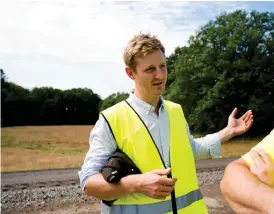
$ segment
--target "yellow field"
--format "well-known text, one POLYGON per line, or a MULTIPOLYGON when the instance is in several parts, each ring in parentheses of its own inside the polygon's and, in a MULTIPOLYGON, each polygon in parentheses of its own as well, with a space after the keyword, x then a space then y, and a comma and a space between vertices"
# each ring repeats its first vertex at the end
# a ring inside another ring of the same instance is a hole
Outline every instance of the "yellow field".
POLYGON ((1 171, 13 171, 30 170, 41 169, 60 168, 79 167, 82 163, 89 146, 88 141, 90 132, 93 126, 28 126, 24 127, 2 128, 1 147, 1 154, 2 158, 1 165, 1 171))
MULTIPOLYGON (((2 128, 1 145, 1 172, 10 171, 20 171, 27 170, 46 169, 61 168, 80 167, 82 163, 89 146, 88 143, 90 132, 93 126, 28 126, 24 127, 2 128)), ((234 140, 226 144, 222 145, 221 154, 222 157, 237 157, 248 151, 261 140, 259 139, 254 139, 250 140, 234 140)))

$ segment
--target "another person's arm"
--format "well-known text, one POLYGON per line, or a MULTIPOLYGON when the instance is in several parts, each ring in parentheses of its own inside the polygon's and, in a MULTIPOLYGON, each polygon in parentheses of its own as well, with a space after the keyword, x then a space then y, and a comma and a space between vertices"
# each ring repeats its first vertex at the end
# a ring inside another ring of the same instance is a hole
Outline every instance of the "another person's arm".
POLYGON ((220 187, 226 200, 237 213, 274 213, 274 144, 274 130, 267 136, 249 152, 239 159, 229 164, 226 169, 220 187))
POLYGON ((224 196, 228 203, 235 212, 240 213, 266 213, 270 214, 274 213, 274 189, 270 187, 262 182, 249 170, 249 165, 241 158, 232 162, 226 167, 223 178, 220 185, 221 190, 224 196))

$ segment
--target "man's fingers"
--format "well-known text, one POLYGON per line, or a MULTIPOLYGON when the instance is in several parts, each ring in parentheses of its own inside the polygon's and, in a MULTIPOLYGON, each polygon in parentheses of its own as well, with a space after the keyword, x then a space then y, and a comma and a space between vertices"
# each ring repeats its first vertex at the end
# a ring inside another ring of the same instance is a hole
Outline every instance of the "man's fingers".
POLYGON ((152 193, 153 197, 158 197, 156 198, 161 197, 166 197, 170 195, 170 192, 164 191, 166 192, 160 191, 155 192, 153 195, 152 193))
POLYGON ((169 186, 161 185, 161 187, 159 189, 160 192, 166 192, 171 193, 174 188, 174 186, 169 186))
POLYGON ((166 175, 170 174, 171 170, 171 168, 166 168, 168 169, 162 169, 154 170, 151 172, 158 175, 162 175, 160 176, 165 175, 166 175))
POLYGON ((249 126, 250 128, 253 123, 254 119, 253 118, 253 114, 247 121, 243 121, 245 122, 245 126, 249 128, 249 126))
POLYGON ((259 171, 256 165, 252 165, 250 168, 250 170, 254 175, 258 176, 259 175, 259 171))
POLYGON ((167 186, 174 186, 177 180, 177 178, 166 178, 162 177, 160 180, 160 183, 167 186))
POLYGON ((245 121, 246 120, 248 115, 249 115, 249 111, 247 111, 244 115, 243 114, 241 118, 245 121))
POLYGON ((241 117, 244 121, 248 120, 248 119, 252 114, 252 112, 253 111, 249 110, 241 117))
POLYGON ((164 199, 170 195, 173 189, 173 186, 167 186, 161 185, 161 186, 156 189, 157 190, 151 191, 149 192, 148 196, 153 198, 156 199, 164 199))
POLYGON ((253 149, 250 151, 250 155, 253 161, 255 166, 259 169, 263 168, 264 162, 262 158, 259 154, 255 149, 253 149))
POLYGON ((259 148, 257 150, 259 154, 262 158, 265 164, 269 167, 271 166, 271 162, 272 162, 269 156, 263 149, 259 148))
POLYGON ((246 128, 249 129, 252 125, 253 124, 253 120, 251 120, 246 123, 246 128))
POLYGON ((242 118, 244 121, 246 123, 254 118, 253 117, 251 110, 250 113, 249 111, 245 117, 242 117, 242 118))

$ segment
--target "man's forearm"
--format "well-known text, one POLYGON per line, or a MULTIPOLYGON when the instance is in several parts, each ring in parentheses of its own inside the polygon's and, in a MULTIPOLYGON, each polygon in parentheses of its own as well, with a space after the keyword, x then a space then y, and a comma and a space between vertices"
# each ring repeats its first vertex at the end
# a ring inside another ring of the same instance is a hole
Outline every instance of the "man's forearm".
POLYGON ((226 127, 226 128, 223 129, 218 132, 220 139, 221 143, 224 143, 230 140, 230 139, 234 137, 234 136, 230 129, 226 127))
POLYGON ((258 214, 259 212, 260 211, 253 209, 255 208, 251 208, 239 203, 240 202, 235 202, 232 198, 226 197, 224 194, 224 197, 226 201, 233 210, 237 212, 237 214, 258 214))
POLYGON ((136 191, 134 183, 136 183, 136 175, 132 175, 128 176, 122 178, 119 183, 115 184, 110 183, 106 182, 102 175, 103 174, 97 174, 88 178, 85 188, 85 192, 88 196, 92 196, 98 198, 102 200, 113 200, 126 195, 129 194, 133 193, 136 191))
POLYGON ((269 211, 273 205, 274 189, 260 182, 249 170, 246 166, 239 164, 234 162, 228 165, 225 171, 224 176, 221 182, 221 190, 225 197, 236 212, 240 213, 247 208, 250 212, 259 213, 269 213, 269 211))

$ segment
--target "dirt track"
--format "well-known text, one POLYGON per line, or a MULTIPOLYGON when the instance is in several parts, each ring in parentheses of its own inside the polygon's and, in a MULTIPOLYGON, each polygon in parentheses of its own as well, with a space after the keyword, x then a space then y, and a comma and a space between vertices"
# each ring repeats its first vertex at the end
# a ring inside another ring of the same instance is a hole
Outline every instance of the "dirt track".
MULTIPOLYGON (((1 185, 2 189, 2 193, 11 193, 20 190, 24 191, 31 189, 36 189, 61 188, 65 186, 70 190, 74 188, 79 192, 79 187, 77 187, 79 180, 77 172, 80 169, 63 169, 61 170, 48 170, 24 172, 2 173, 2 181, 1 185)), ((76 195, 75 199, 83 197, 81 200, 66 200, 54 200, 35 206, 27 206, 23 210, 20 206, 16 208, 7 210, 1 213, 23 213, 44 214, 48 213, 55 214, 74 213, 83 214, 88 213, 95 214, 100 213, 100 204, 98 200, 90 197, 84 197, 76 195)), ((202 185, 201 190, 209 210, 209 213, 214 214, 234 214, 225 201, 224 201, 219 189, 219 183, 217 182, 208 185, 202 185)), ((214 174, 217 171, 221 172, 230 161, 235 159, 219 159, 217 160, 205 160, 196 162, 197 172, 201 174, 204 172, 209 172, 208 175, 214 174)))
MULTIPOLYGON (((31 171, 13 172, 1 173, 1 182, 2 192, 10 189, 25 189, 31 187, 43 187, 52 186, 71 185, 78 184, 79 178, 77 173, 79 169, 77 168, 70 169, 65 169, 47 170, 31 171)), ((236 159, 232 158, 225 158, 227 159, 204 160, 196 161, 197 172, 212 171, 216 171, 223 170, 228 163, 236 159)))

